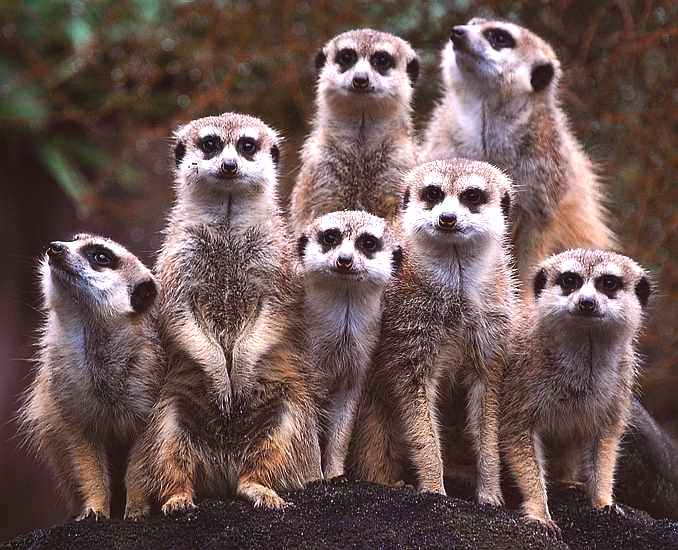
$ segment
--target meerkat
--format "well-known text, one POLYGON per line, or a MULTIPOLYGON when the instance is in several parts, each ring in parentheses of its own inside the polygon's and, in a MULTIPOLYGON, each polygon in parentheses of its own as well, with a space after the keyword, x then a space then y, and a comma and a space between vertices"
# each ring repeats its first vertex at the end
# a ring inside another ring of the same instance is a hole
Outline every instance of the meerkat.
POLYGON ((405 479, 410 467, 414 472, 418 489, 444 494, 443 461, 439 431, 439 407, 453 383, 459 383, 468 390, 468 427, 475 445, 478 469, 477 496, 480 503, 502 504, 497 409, 498 391, 504 367, 504 356, 514 305, 514 285, 504 238, 512 191, 510 181, 501 171, 484 162, 458 159, 426 163, 412 170, 408 176, 402 224, 404 257, 400 274, 387 287, 384 294, 381 335, 370 366, 359 408, 349 455, 349 472, 359 478, 389 484, 405 479))
POLYGON ((614 472, 620 442, 630 417, 638 359, 635 350, 635 343, 641 327, 644 311, 652 290, 648 275, 640 266, 628 257, 606 251, 575 249, 551 257, 539 266, 533 278, 534 304, 528 306, 519 322, 512 343, 509 362, 501 394, 502 418, 501 429, 501 446, 508 465, 523 496, 523 514, 557 531, 547 505, 545 452, 549 452, 576 475, 577 468, 582 473, 594 507, 602 508, 613 505, 614 472))
POLYGON ((474 18, 466 25, 453 27, 449 41, 442 53, 441 69, 444 82, 444 94, 433 114, 426 132, 421 154, 423 161, 456 157, 486 161, 505 171, 517 187, 512 216, 512 240, 519 276, 525 288, 529 288, 529 277, 534 266, 551 254, 578 247, 611 248, 616 241, 609 227, 603 192, 591 161, 571 131, 558 97, 560 64, 551 46, 527 29, 511 23, 474 18))
MULTIPOLYGON (((159 346, 153 310, 157 287, 154 277, 139 259, 119 244, 103 237, 81 234, 68 241, 55 241, 50 244, 39 267, 46 319, 40 334, 37 374, 20 413, 29 443, 48 463, 70 510, 80 519, 90 516, 105 518, 111 517, 113 487, 122 480, 115 479, 115 465, 122 461, 144 427, 153 405, 155 386, 154 365, 158 364, 159 346)), ((143 506, 141 487, 127 485, 128 506, 143 506)))
POLYGON ((278 508, 286 504, 275 490, 299 488, 306 482, 321 477, 314 392, 306 369, 308 360, 303 347, 302 286, 293 273, 294 246, 277 207, 277 166, 280 139, 277 133, 257 118, 233 112, 192 121, 175 132, 176 202, 170 214, 156 268, 161 287, 159 298, 160 333, 167 352, 168 374, 150 421, 135 476, 145 479, 150 493, 157 494, 164 514, 195 507, 194 497, 236 495, 258 506, 278 508))
POLYGON ((298 240, 298 250, 305 284, 304 313, 315 370, 324 390, 320 407, 323 417, 321 432, 321 446, 323 475, 327 479, 342 475, 357 404, 361 392, 365 371, 379 335, 381 312, 381 298, 386 285, 399 268, 402 255, 400 247, 383 219, 363 211, 343 211, 323 215, 310 224, 298 240))
POLYGON ((319 73, 316 102, 317 110, 312 130, 303 147, 301 168, 292 192, 290 213, 293 230, 298 234, 319 215, 341 210, 364 210, 390 221, 397 216, 402 190, 402 175, 417 163, 411 116, 411 99, 420 68, 417 54, 406 41, 390 34, 369 29, 359 29, 340 34, 328 42, 316 56, 316 67, 319 73))

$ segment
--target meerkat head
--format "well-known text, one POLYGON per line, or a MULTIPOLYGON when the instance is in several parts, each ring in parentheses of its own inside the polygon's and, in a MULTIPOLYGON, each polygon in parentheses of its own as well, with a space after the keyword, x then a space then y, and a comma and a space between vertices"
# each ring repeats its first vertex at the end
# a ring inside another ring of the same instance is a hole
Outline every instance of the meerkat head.
POLYGON ((407 186, 404 197, 403 225, 408 236, 415 246, 445 254, 453 247, 459 252, 471 249, 481 249, 489 244, 501 244, 504 238, 511 201, 512 193, 510 180, 500 170, 485 162, 462 159, 435 161, 423 164, 411 170, 406 179, 407 186))
POLYGON ((452 28, 449 42, 444 49, 441 65, 443 76, 448 89, 473 88, 474 92, 482 96, 497 95, 502 98, 509 98, 544 95, 555 89, 560 75, 560 65, 552 48, 543 40, 528 30, 512 23, 475 18, 466 25, 460 25, 452 28))
POLYGON ((410 44, 394 35, 369 29, 360 29, 343 33, 330 40, 316 55, 316 67, 318 71, 318 95, 321 101, 328 103, 333 111, 353 113, 357 103, 386 111, 409 107, 413 92, 413 87, 419 75, 419 59, 410 44))
POLYGON ((114 317, 122 315, 143 313, 152 305, 158 292, 157 284, 149 269, 145 267, 139 259, 119 244, 107 238, 85 234, 77 234, 69 241, 55 241, 50 243, 41 265, 42 287, 48 309, 57 310, 61 308, 91 311, 98 317, 114 317))
POLYGON ((181 196, 189 195, 195 199, 202 197, 209 201, 231 194, 258 195, 265 193, 275 197, 280 138, 276 132, 257 118, 237 113, 226 113, 219 116, 211 116, 195 120, 177 129, 175 133, 174 155, 176 167, 177 192, 181 196))
POLYGON ((401 268, 402 252, 384 219, 362 211, 341 211, 327 214, 317 218, 308 226, 298 241, 298 252, 306 280, 323 285, 364 285, 384 287, 390 279, 401 268))
POLYGON ((652 286, 647 273, 635 262, 626 256, 602 250, 573 249, 550 257, 537 268, 533 281, 533 290, 540 321, 561 330, 564 325, 573 328, 612 330, 616 333, 625 333, 625 329, 635 333, 642 320, 642 315, 652 292, 652 286))

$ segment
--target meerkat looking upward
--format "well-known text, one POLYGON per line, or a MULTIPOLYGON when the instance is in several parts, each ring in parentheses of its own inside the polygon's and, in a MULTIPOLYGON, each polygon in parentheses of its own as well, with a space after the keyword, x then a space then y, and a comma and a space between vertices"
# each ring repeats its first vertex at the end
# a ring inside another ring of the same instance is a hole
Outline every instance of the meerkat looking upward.
POLYGON ((502 416, 501 443, 508 465, 523 495, 523 512, 527 517, 557 529, 550 516, 547 503, 544 456, 547 451, 574 471, 580 466, 594 506, 599 509, 613 504, 614 472, 619 445, 630 415, 637 360, 634 347, 651 290, 648 274, 632 260, 621 255, 604 251, 575 249, 551 257, 540 265, 533 279, 535 303, 528 306, 512 341, 510 359, 501 395, 502 416))
POLYGON ((458 159, 423 164, 411 171, 407 178, 406 204, 402 219, 404 256, 402 270, 384 292, 381 336, 369 369, 359 409, 349 456, 349 473, 360 478, 383 483, 391 483, 404 479, 405 464, 412 463, 419 490, 443 493, 443 461, 439 436, 439 399, 444 399, 451 384, 458 383, 468 390, 468 424, 475 446, 478 469, 477 496, 480 503, 501 504, 497 406, 498 392, 504 366, 503 350, 506 346, 514 305, 513 284, 508 255, 504 248, 505 216, 510 206, 511 186, 508 177, 487 163, 458 159))
POLYGON ((578 247, 610 248, 614 243, 603 201, 603 194, 591 162, 569 129, 567 119, 559 104, 558 85, 561 72, 559 62, 552 48, 529 30, 511 23, 474 18, 466 25, 456 26, 452 29, 450 41, 443 50, 441 66, 444 83, 444 95, 434 112, 425 135, 422 160, 462 157, 489 162, 508 173, 516 187, 515 203, 512 212, 512 237, 519 275, 525 288, 529 288, 529 277, 534 266, 551 254, 578 247))
POLYGON ((304 309, 315 373, 320 377, 323 394, 321 401, 322 420, 321 445, 324 478, 328 479, 344 474, 344 464, 364 376, 371 354, 379 336, 382 294, 387 283, 399 268, 402 253, 385 221, 363 211, 343 211, 323 215, 308 226, 297 243, 305 282, 304 309))
POLYGON ((402 189, 402 175, 416 163, 416 147, 414 143, 410 104, 419 71, 419 63, 416 53, 406 41, 390 34, 369 29, 361 29, 343 33, 330 40, 317 55, 316 64, 318 71, 317 110, 311 134, 305 142, 302 153, 302 166, 291 196, 291 219, 293 228, 298 235, 313 220, 320 215, 341 210, 363 210, 391 221, 397 215, 402 189))
POLYGON ((292 274, 293 246, 276 205, 278 145, 277 133, 255 117, 232 113, 192 121, 176 133, 176 203, 172 210, 157 265, 161 289, 159 298, 161 335, 168 354, 168 375, 145 437, 138 475, 145 478, 150 492, 158 493, 165 514, 194 506, 195 495, 237 495, 258 506, 275 508, 285 505, 275 489, 300 488, 305 482, 321 477, 315 397, 304 369, 307 365, 301 307, 301 283, 292 274))
MULTIPOLYGON (((150 271, 131 253, 117 243, 102 237, 80 234, 69 241, 51 242, 41 266, 41 280, 47 315, 39 343, 38 371, 21 412, 28 440, 50 465, 70 509, 78 514, 78 520, 93 514, 97 517, 111 517, 113 487, 121 480, 112 479, 145 424, 154 401, 158 374, 155 369, 159 362, 159 345, 152 307, 157 293, 156 283, 150 271)), ((127 485, 127 502, 129 506, 143 506, 141 486, 127 485)))

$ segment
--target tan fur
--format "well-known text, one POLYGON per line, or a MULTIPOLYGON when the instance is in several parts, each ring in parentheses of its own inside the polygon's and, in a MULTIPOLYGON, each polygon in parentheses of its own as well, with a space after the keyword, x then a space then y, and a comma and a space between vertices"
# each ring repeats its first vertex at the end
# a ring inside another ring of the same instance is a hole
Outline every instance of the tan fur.
POLYGON ((279 507, 284 503, 275 490, 299 487, 321 476, 316 413, 301 315, 303 289, 292 268, 292 249, 285 225, 276 207, 276 153, 279 137, 257 118, 229 113, 194 121, 177 132, 177 201, 172 211, 156 269, 161 285, 160 304, 161 335, 168 352, 169 373, 142 444, 140 473, 151 492, 158 494, 165 513, 194 506, 196 496, 238 495, 251 501, 255 506, 279 507), (246 155, 241 148, 242 140, 248 136, 256 141, 257 151, 246 155), (204 151, 206 135, 216 137, 221 145, 209 153, 204 151), (237 170, 225 175, 225 165, 236 162, 237 170))
POLYGON ((535 271, 534 284, 536 303, 528 305, 512 339, 510 362, 502 392, 502 447, 508 465, 523 495, 525 516, 557 530, 548 511, 546 490, 547 460, 553 467, 553 471, 577 481, 582 472, 594 506, 598 508, 613 505, 614 470, 620 442, 629 418, 637 360, 634 348, 642 320, 642 311, 650 292, 647 274, 628 257, 602 251, 576 249, 551 257, 535 271), (622 287, 615 291, 603 291, 603 278, 611 274, 621 278, 622 287), (563 273, 575 273, 584 283, 564 290, 563 273), (593 314, 582 314, 581 301, 592 300, 593 314))
POLYGON ((416 149, 413 139, 410 104, 418 70, 418 58, 408 43, 393 35, 368 29, 361 29, 340 34, 328 42, 319 54, 322 64, 318 78, 317 111, 311 134, 305 142, 302 153, 302 166, 291 196, 291 220, 294 231, 298 234, 314 219, 321 215, 340 210, 364 210, 388 220, 396 218, 402 189, 402 175, 416 163, 416 149), (384 51, 391 55, 396 65, 381 74, 371 61, 375 53, 384 51), (345 48, 356 52, 357 62, 345 70, 337 61, 337 54, 345 48), (356 92, 351 81, 356 74, 369 78, 371 93, 356 92))
MULTIPOLYGON (((45 298, 46 321, 41 333, 37 375, 21 411, 27 438, 39 455, 46 459, 71 511, 81 519, 92 514, 96 517, 111 517, 112 471, 113 464, 124 466, 127 452, 134 444, 146 421, 157 392, 157 381, 161 374, 162 356, 157 339, 154 310, 151 306, 156 294, 156 284, 151 274, 135 256, 116 243, 107 239, 83 234, 75 236, 72 241, 51 243, 49 251, 41 266, 42 285, 45 298), (117 259, 108 266, 94 265, 93 254, 103 252, 117 259)), ((127 483, 127 507, 146 507, 145 496, 138 485, 127 483)))
POLYGON ((482 503, 501 504, 502 498, 499 483, 499 458, 497 428, 497 392, 504 366, 503 351, 506 345, 513 306, 513 282, 504 243, 505 219, 501 206, 511 199, 510 181, 500 171, 485 163, 457 159, 453 161, 427 163, 414 169, 408 177, 409 199, 401 221, 405 231, 403 271, 385 290, 380 342, 374 355, 359 408, 356 430, 349 457, 351 473, 357 477, 383 483, 393 483, 406 478, 408 461, 413 468, 419 490, 443 493, 443 461, 440 438, 441 400, 447 399, 450 385, 457 382, 468 390, 469 431, 475 444, 479 471, 477 495, 482 503), (444 233, 437 225, 441 215, 456 214, 458 232, 444 233), (483 202, 472 207, 466 202, 467 192, 482 189, 483 202), (440 188, 445 196, 440 202, 426 200, 426 190, 431 186, 440 188))
POLYGON ((610 248, 615 242, 609 227, 602 188, 591 162, 572 133, 558 98, 559 62, 552 48, 544 41, 526 29, 512 23, 474 19, 467 25, 454 28, 465 36, 450 42, 443 50, 441 68, 445 84, 444 95, 432 116, 421 155, 424 160, 463 157, 489 162, 507 172, 516 186, 516 202, 512 218, 512 237, 519 275, 523 284, 528 285, 532 268, 549 255, 576 247, 610 248), (484 33, 498 28, 510 33, 515 41, 515 47, 495 50, 484 33), (543 89, 535 89, 532 82, 533 70, 539 65, 552 67, 553 75, 543 89))

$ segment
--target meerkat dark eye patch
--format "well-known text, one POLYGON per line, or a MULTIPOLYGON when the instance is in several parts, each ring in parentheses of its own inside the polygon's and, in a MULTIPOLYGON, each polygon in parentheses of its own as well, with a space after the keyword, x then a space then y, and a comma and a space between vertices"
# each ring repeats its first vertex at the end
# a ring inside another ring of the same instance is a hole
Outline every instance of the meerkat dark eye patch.
POLYGON ((315 57, 314 63, 316 71, 320 72, 325 65, 327 59, 325 53, 321 48, 317 53, 315 57))
POLYGON ((183 141, 178 141, 175 146, 174 152, 175 164, 177 168, 185 156, 186 151, 186 147, 183 141))
POLYGON ((141 313, 147 310, 153 303, 158 293, 157 286, 153 279, 147 279, 135 285, 132 291, 130 299, 132 307, 137 313, 141 313))
POLYGON ((495 50, 500 50, 506 48, 514 48, 516 44, 515 40, 509 32, 500 28, 490 28, 483 31, 483 34, 486 39, 495 50))
POLYGON ((356 240, 356 248, 367 257, 372 258, 374 254, 378 252, 383 248, 383 244, 382 240, 368 233, 362 233, 356 240))
POLYGON ((319 232, 318 237, 318 241, 321 245, 322 249, 324 253, 337 246, 342 243, 342 236, 341 231, 337 228, 333 228, 323 231, 319 232))
POLYGON ((335 58, 335 62, 340 66, 342 73, 354 65, 357 61, 358 57, 356 51, 352 49, 348 48, 344 48, 338 52, 335 58))
POLYGON ((461 203, 474 213, 478 211, 479 207, 487 203, 488 201, 488 195, 484 190, 477 188, 468 188, 461 193, 459 198, 461 203))
POLYGON ((407 63, 406 71, 411 83, 414 87, 418 79, 420 72, 420 64, 418 58, 415 57, 407 63))
POLYGON ((507 222, 510 214, 511 204, 511 198, 509 192, 505 192, 501 200, 500 206, 504 217, 507 222))
POLYGON ((309 240, 308 236, 304 234, 303 234, 298 238, 297 243, 297 250, 298 256, 300 260, 303 260, 305 253, 306 247, 309 240))
POLYGON ((277 167, 279 163, 280 153, 279 147, 276 145, 272 145, 270 149, 270 153, 274 164, 277 167))
POLYGON ((381 74, 384 75, 388 73, 388 71, 395 67, 395 61, 393 57, 390 53, 383 51, 377 51, 371 56, 370 61, 371 65, 381 74))
POLYGON ((547 276, 545 268, 541 268, 535 276, 533 283, 533 290, 535 298, 538 298, 545 287, 547 283, 547 276))
POLYGON ((403 258, 403 252, 402 247, 398 246, 393 250, 391 263, 392 267, 392 275, 396 275, 400 272, 402 268, 403 258))
POLYGON ((220 152, 223 148, 223 143, 220 137, 215 135, 208 135, 199 139, 198 144, 199 149, 203 152, 206 158, 210 158, 214 156, 220 152))
POLYGON ((642 307, 645 307, 647 304, 652 291, 651 285, 647 277, 643 276, 638 282, 635 287, 635 292, 642 307))
POLYGON ((236 147, 238 153, 246 158, 251 159, 257 151, 259 147, 258 143, 254 138, 246 136, 242 136, 237 142, 236 147))
POLYGON ((583 285, 583 281, 582 277, 578 274, 573 272, 562 272, 556 280, 556 284, 560 286, 562 290, 564 295, 568 295, 578 289, 583 285))
POLYGON ((90 245, 83 247, 81 252, 90 264, 91 268, 99 271, 105 268, 115 270, 119 264, 119 258, 109 249, 100 245, 90 245))
POLYGON ((615 275, 609 274, 598 277, 595 281, 595 286, 597 290, 611 298, 614 298, 619 290, 623 288, 623 282, 621 278, 615 275))
POLYGON ((533 66, 531 74, 531 86, 535 92, 540 92, 548 86, 554 77, 554 66, 550 63, 544 63, 533 66))
POLYGON ((442 189, 438 186, 430 185, 423 188, 420 195, 421 200, 425 202, 430 207, 431 207, 443 201, 445 196, 445 194, 442 189))

